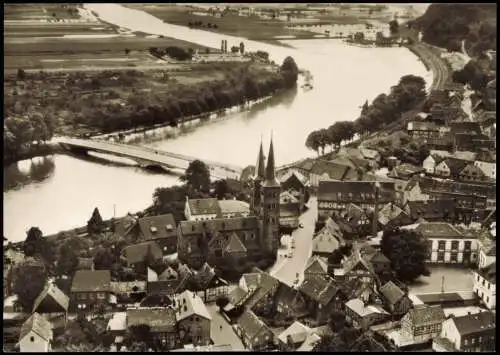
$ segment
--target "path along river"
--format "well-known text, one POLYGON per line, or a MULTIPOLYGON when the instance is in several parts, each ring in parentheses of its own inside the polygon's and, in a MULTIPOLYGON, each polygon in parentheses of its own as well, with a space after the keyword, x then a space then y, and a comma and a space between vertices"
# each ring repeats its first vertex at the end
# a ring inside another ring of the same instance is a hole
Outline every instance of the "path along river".
MULTIPOLYGON (((86 4, 104 20, 135 31, 168 36, 212 47, 219 48, 222 39, 226 39, 229 47, 244 42, 248 51, 263 50, 269 52, 271 59, 279 63, 288 55, 293 56, 299 67, 310 70, 314 78, 314 90, 290 92, 279 98, 254 106, 250 111, 229 114, 225 119, 209 122, 176 137, 143 144, 168 151, 244 167, 255 162, 261 135, 267 150, 271 130, 273 134, 277 164, 284 164, 315 154, 306 149, 304 143, 309 131, 327 127, 336 121, 357 119, 363 101, 374 99, 378 94, 389 91, 403 75, 411 74, 423 77, 430 84, 433 76, 410 51, 404 48, 362 48, 346 45, 336 40, 293 40, 286 42, 295 48, 281 47, 164 23, 151 15, 114 4, 86 4)), ((37 226, 46 234, 85 225, 94 207, 98 207, 103 217, 120 216, 143 209, 152 202, 154 188, 170 186, 178 182, 178 176, 151 173, 129 164, 113 163, 103 160, 77 158, 64 155, 55 155, 21 162, 4 169, 4 236, 13 241, 24 240, 27 228, 37 226)))

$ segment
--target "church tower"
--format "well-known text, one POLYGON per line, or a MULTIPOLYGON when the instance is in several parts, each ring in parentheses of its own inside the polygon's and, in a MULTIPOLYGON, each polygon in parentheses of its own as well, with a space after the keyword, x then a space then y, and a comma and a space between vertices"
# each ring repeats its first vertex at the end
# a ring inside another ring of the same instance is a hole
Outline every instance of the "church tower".
POLYGON ((265 171, 265 179, 261 185, 260 212, 259 216, 261 224, 261 228, 260 232, 261 236, 261 240, 266 251, 274 254, 277 250, 279 245, 279 231, 280 197, 281 187, 275 175, 275 163, 272 136, 271 139, 267 164, 265 171))
POLYGON ((263 151, 262 139, 261 141, 260 148, 255 169, 255 173, 253 177, 252 185, 252 189, 251 204, 250 209, 252 214, 257 216, 260 214, 261 194, 261 187, 262 183, 265 179, 265 157, 263 151))

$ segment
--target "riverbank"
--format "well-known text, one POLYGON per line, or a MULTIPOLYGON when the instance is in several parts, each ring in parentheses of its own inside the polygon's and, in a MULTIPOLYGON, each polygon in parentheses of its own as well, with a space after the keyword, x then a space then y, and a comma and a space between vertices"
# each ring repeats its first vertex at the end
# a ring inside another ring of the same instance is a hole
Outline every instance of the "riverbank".
POLYGON ((406 46, 410 51, 416 55, 429 71, 432 71, 433 75, 433 81, 430 86, 430 90, 443 90, 446 83, 448 83, 451 79, 451 69, 449 65, 440 55, 439 50, 424 43, 414 43, 416 44, 406 46))
POLYGON ((56 142, 45 142, 38 145, 34 145, 24 149, 16 152, 16 156, 12 157, 8 156, 4 154, 3 166, 5 167, 15 163, 19 161, 31 159, 36 157, 40 157, 59 153, 61 154, 65 152, 63 148, 56 142))

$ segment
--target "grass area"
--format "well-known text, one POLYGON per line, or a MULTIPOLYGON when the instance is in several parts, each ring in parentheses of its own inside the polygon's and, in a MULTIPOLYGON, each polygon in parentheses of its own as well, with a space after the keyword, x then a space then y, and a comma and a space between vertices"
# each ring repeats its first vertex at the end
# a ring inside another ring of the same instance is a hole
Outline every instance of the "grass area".
POLYGON ((189 21, 190 23, 201 21, 202 25, 199 29, 230 35, 247 38, 251 40, 272 40, 278 36, 293 36, 309 38, 316 34, 309 32, 290 29, 286 29, 286 22, 268 19, 264 19, 254 16, 250 17, 240 16, 234 13, 229 13, 221 17, 212 16, 202 10, 195 10, 196 14, 193 14, 193 9, 184 5, 126 4, 127 7, 144 11, 168 23, 177 25, 188 26, 189 21), (217 25, 217 28, 208 28, 208 23, 217 25), (203 13, 207 14, 205 16, 201 15, 203 13))

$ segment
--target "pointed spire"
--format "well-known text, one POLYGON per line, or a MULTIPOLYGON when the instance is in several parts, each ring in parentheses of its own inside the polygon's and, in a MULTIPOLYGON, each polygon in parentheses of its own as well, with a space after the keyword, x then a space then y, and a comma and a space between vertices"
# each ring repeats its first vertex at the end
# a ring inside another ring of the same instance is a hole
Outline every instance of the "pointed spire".
POLYGON ((274 151, 273 147, 272 132, 271 134, 271 138, 268 157, 266 171, 266 184, 271 184, 275 185, 276 184, 280 185, 279 184, 276 179, 275 174, 275 166, 274 151))
POLYGON ((262 137, 261 135, 261 140, 259 154, 257 160, 256 168, 255 173, 255 178, 260 178, 264 179, 265 177, 265 155, 264 157, 263 148, 262 137))

